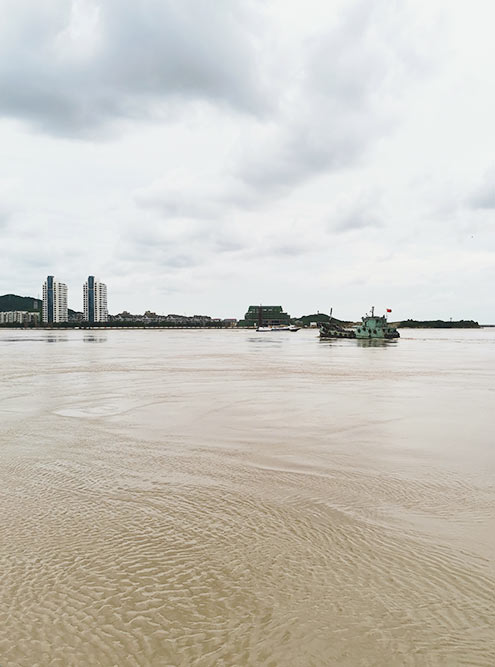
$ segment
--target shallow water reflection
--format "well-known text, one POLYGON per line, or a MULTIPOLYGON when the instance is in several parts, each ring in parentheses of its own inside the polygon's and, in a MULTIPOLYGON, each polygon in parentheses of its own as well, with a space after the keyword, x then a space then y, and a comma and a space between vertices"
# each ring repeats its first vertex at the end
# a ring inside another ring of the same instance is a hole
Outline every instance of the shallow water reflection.
POLYGON ((92 334, 86 334, 85 336, 84 334, 83 342, 88 343, 103 343, 107 342, 107 336, 96 335, 92 334))

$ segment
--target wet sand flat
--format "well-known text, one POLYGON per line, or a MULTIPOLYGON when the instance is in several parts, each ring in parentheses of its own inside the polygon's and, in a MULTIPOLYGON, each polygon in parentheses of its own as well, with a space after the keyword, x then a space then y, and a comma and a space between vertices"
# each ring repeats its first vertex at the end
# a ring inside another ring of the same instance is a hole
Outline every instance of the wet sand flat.
POLYGON ((0 331, 0 453, 0 666, 294 665, 399 666, 495 665, 495 452, 493 428, 495 401, 495 329, 438 331, 403 331, 401 340, 372 345, 355 341, 319 341, 314 330, 263 335, 245 331, 0 331))

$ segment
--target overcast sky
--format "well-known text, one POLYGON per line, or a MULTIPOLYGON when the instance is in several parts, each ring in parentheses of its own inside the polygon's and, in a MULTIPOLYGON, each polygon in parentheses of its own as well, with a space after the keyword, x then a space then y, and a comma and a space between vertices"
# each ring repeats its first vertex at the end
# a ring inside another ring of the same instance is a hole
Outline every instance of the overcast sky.
POLYGON ((333 308, 337 318, 357 319, 374 304, 380 312, 392 307, 394 318, 465 318, 494 323, 495 249, 495 6, 492 0, 343 0, 1 0, 0 15, 0 292, 37 296, 47 273, 69 284, 69 307, 82 310, 82 283, 92 273, 108 284, 110 313, 119 311, 198 314, 240 318, 250 304, 282 304, 293 316, 333 308))

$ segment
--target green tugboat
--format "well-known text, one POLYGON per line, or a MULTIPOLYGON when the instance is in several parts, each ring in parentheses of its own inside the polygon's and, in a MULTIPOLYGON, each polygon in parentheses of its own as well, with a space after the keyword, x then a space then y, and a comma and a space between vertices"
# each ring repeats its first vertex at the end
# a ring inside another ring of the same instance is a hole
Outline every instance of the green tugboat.
POLYGON ((366 314, 362 319, 362 323, 356 326, 350 327, 346 327, 332 317, 332 309, 330 312, 330 319, 328 323, 322 323, 320 330, 320 338, 327 338, 367 339, 393 339, 401 337, 399 332, 387 322, 386 315, 377 317, 374 313, 374 306, 371 310, 371 315, 366 314))
MULTIPOLYGON (((399 332, 392 326, 388 324, 386 315, 380 316, 376 316, 374 313, 374 306, 371 309, 371 315, 366 314, 362 319, 362 324, 354 327, 355 335, 356 339, 368 339, 372 338, 385 339, 392 339, 399 338, 400 336, 399 332)), ((389 309, 387 312, 391 312, 389 309)))

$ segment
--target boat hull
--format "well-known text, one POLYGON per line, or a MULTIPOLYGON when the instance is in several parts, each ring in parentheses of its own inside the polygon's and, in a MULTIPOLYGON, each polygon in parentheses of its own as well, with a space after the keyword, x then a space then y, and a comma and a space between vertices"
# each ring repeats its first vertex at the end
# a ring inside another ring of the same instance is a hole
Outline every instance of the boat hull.
POLYGON ((275 332, 282 332, 286 331, 291 332, 295 332, 299 331, 300 327, 290 326, 284 327, 286 326, 281 326, 279 327, 259 327, 255 330, 258 332, 266 333, 275 332))
POLYGON ((381 332, 378 330, 375 332, 377 333, 371 332, 365 334, 361 333, 360 334, 356 333, 355 338, 360 340, 367 339, 395 339, 401 337, 398 331, 392 332, 381 332))
POLYGON ((352 330, 339 329, 325 328, 322 327, 320 330, 320 338, 341 339, 355 339, 356 337, 355 332, 352 330))

